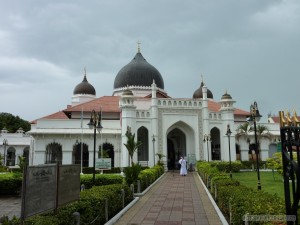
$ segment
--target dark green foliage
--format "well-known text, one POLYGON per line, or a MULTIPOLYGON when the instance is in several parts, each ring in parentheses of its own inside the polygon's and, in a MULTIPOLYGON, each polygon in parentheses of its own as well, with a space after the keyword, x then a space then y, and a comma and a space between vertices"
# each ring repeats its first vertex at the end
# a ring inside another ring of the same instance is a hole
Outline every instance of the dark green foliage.
POLYGON ((82 224, 91 224, 92 220, 94 223, 92 224, 105 224, 105 199, 109 200, 108 201, 108 216, 110 220, 115 215, 122 210, 123 205, 122 200, 121 189, 124 189, 125 197, 125 206, 133 200, 132 193, 127 185, 117 184, 112 185, 108 185, 104 186, 94 187, 88 190, 82 191, 80 195, 80 200, 73 203, 67 205, 57 210, 57 214, 49 213, 44 215, 36 216, 27 220, 25 224, 28 225, 67 225, 74 224, 73 212, 80 212, 80 219, 82 224))
POLYGON ((142 169, 140 165, 138 164, 132 163, 132 166, 130 167, 125 167, 124 169, 125 179, 126 183, 130 186, 132 184, 136 184, 136 183, 138 179, 139 174, 142 169))
MULTIPOLYGON (((99 186, 113 184, 122 184, 123 182, 123 178, 121 175, 115 174, 96 174, 95 177, 95 186, 99 186)), ((80 180, 81 184, 84 184, 86 189, 88 189, 92 187, 93 185, 93 175, 91 174, 85 174, 80 176, 80 180)))
MULTIPOLYGON (((251 215, 285 215, 285 208, 284 201, 276 195, 270 194, 261 190, 260 191, 252 189, 240 184, 236 179, 230 179, 229 175, 223 173, 216 168, 218 168, 217 163, 213 162, 210 163, 206 162, 200 162, 200 160, 197 164, 198 171, 200 175, 205 182, 206 183, 205 179, 209 178, 210 182, 207 183, 210 185, 209 190, 213 192, 215 197, 215 192, 217 192, 217 199, 215 199, 220 209, 225 217, 229 222, 229 217, 230 213, 229 209, 231 204, 232 225, 233 224, 241 225, 246 223, 243 221, 243 217, 247 212, 251 215)), ((271 224, 268 222, 262 222, 258 224, 271 224)), ((222 165, 221 168, 225 168, 222 165)))
POLYGON ((164 167, 162 166, 157 165, 154 167, 150 168, 143 170, 142 170, 138 176, 138 180, 140 180, 141 184, 141 191, 143 191, 149 186, 164 173, 164 167))
MULTIPOLYGON (((217 168, 220 171, 228 173, 230 172, 230 164, 229 162, 221 161, 212 161, 210 165, 217 168)), ((242 165, 240 161, 235 161, 231 162, 231 171, 234 172, 239 172, 242 167, 242 165)))
POLYGON ((242 220, 243 216, 247 213, 251 215, 284 215, 285 213, 284 201, 275 195, 271 195, 263 191, 259 191, 248 188, 242 185, 238 186, 227 186, 221 186, 218 190, 218 205, 221 210, 226 217, 229 218, 229 204, 231 204, 232 214, 232 224, 245 224, 242 220))
POLYGON ((137 141, 136 143, 135 138, 135 134, 133 134, 131 133, 131 129, 129 126, 126 133, 127 141, 127 143, 124 143, 124 145, 127 149, 130 157, 132 166, 133 166, 134 162, 133 164, 133 156, 135 152, 139 147, 140 145, 141 147, 142 143, 141 141, 137 141))
POLYGON ((22 181, 22 174, 20 173, 8 173, 6 174, 1 174, 0 177, 0 195, 16 195, 21 193, 22 181))
POLYGON ((5 113, 4 112, 0 113, 0 129, 1 131, 4 127, 5 128, 7 129, 9 133, 14 133, 20 128, 22 128, 24 131, 25 132, 29 131, 31 128, 31 126, 29 122, 20 118, 19 116, 15 116, 9 113, 5 113))

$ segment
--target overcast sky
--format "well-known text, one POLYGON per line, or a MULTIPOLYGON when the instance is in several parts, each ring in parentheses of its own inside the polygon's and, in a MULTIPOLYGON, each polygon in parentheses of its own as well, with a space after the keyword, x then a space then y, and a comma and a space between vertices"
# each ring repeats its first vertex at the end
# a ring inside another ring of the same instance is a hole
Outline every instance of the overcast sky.
POLYGON ((164 80, 165 88, 169 96, 179 98, 190 98, 200 85, 202 73, 206 85, 212 91, 215 101, 219 101, 226 90, 236 101, 235 106, 248 111, 251 103, 256 100, 264 121, 266 121, 268 112, 277 115, 279 110, 296 110, 300 116, 300 0, 137 0, 90 0, 86 1, 66 0, 53 1, 31 0, 16 0, 12 1, 0 0, 0 85, 1 97, 0 112, 7 112, 29 121, 63 110, 70 103, 75 86, 82 81, 85 66, 87 71, 87 79, 95 87, 97 97, 112 95, 114 80, 119 70, 132 60, 137 51, 137 42, 141 41, 141 52, 148 62, 159 70, 164 80))

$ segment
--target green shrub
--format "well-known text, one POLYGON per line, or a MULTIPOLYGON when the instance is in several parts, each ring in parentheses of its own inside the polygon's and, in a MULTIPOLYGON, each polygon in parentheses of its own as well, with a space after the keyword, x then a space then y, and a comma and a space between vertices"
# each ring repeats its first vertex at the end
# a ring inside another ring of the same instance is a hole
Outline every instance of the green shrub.
POLYGON ((110 219, 120 211, 123 209, 121 189, 124 189, 124 207, 133 200, 133 196, 128 186, 123 184, 112 184, 114 185, 95 186, 90 189, 80 192, 80 200, 69 204, 65 206, 58 209, 56 214, 52 213, 49 213, 42 215, 37 216, 27 219, 25 225, 67 225, 74 224, 73 212, 80 212, 80 220, 82 224, 91 224, 92 220, 94 223, 92 224, 103 224, 106 222, 105 217, 105 199, 109 200, 108 201, 108 219, 110 219))
POLYGON ((4 174, 0 174, 0 195, 16 195, 21 193, 22 183, 22 174, 18 173, 8 173, 4 174))
POLYGON ((243 217, 247 212, 251 215, 284 215, 285 213, 284 201, 278 197, 270 194, 263 191, 254 190, 246 187, 242 185, 238 186, 233 186, 229 185, 218 188, 218 205, 224 216, 229 220, 229 204, 231 204, 232 222, 234 224, 244 224, 243 217))
MULTIPOLYGON (((230 162, 220 161, 213 161, 211 164, 211 166, 215 167, 220 171, 228 173, 230 172, 230 162)), ((242 167, 242 163, 239 161, 235 161, 231 162, 231 171, 234 172, 239 172, 242 167)))
POLYGON ((142 169, 142 168, 139 164, 135 164, 133 162, 131 167, 126 167, 124 168, 125 180, 129 187, 132 184, 136 184, 137 180, 138 180, 138 176, 140 172, 142 169))
MULTIPOLYGON (((99 186, 113 184, 122 184, 124 180, 124 179, 121 175, 115 174, 95 174, 95 186, 99 186)), ((84 184, 86 189, 88 189, 92 187, 93 185, 93 175, 91 174, 85 174, 80 176, 80 181, 81 185, 84 184)))
MULTIPOLYGON (((114 167, 109 170, 103 170, 104 175, 105 174, 120 173, 121 171, 119 167, 114 167)), ((93 174, 93 167, 83 167, 82 170, 83 173, 86 174, 93 174)), ((100 170, 96 170, 95 172, 96 174, 100 174, 101 172, 100 170)))

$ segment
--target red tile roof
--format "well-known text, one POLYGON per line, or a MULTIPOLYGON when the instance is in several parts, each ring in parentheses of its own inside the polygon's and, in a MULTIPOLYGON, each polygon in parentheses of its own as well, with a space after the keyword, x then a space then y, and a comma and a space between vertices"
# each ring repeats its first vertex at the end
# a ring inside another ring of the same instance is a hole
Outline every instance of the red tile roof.
POLYGON ((103 113, 104 112, 120 112, 119 105, 119 101, 120 97, 118 96, 104 96, 94 100, 84 103, 71 107, 68 108, 62 111, 66 112, 64 113, 71 112, 81 112, 82 109, 85 112, 91 112, 92 110, 99 111, 100 111, 100 106, 103 113))
MULTIPOLYGON (((67 114, 71 113, 72 112, 81 112, 83 109, 83 112, 91 112, 92 110, 99 111, 100 111, 100 106, 103 113, 104 112, 120 112, 119 103, 120 96, 104 96, 94 100, 74 106, 68 106, 65 110, 57 112, 41 118, 42 119, 68 119, 67 114)), ((212 101, 208 101, 208 107, 210 111, 215 112, 219 112, 221 107, 220 103, 212 101)), ((237 115, 248 116, 249 112, 239 109, 235 109, 234 114, 237 115)), ((30 123, 36 123, 36 119, 30 123)), ((274 121, 276 121, 276 117, 273 117, 274 121)), ((150 96, 146 96, 147 99, 150 96)))

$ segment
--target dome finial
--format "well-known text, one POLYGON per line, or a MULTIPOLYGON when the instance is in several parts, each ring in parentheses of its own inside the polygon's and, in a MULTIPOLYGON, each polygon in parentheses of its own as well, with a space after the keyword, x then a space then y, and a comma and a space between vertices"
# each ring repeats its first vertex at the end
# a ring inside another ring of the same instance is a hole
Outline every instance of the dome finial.
POLYGON ((141 42, 139 40, 137 43, 138 49, 138 53, 140 53, 140 46, 141 42))
POLYGON ((204 86, 204 81, 203 74, 201 74, 201 85, 204 86))

